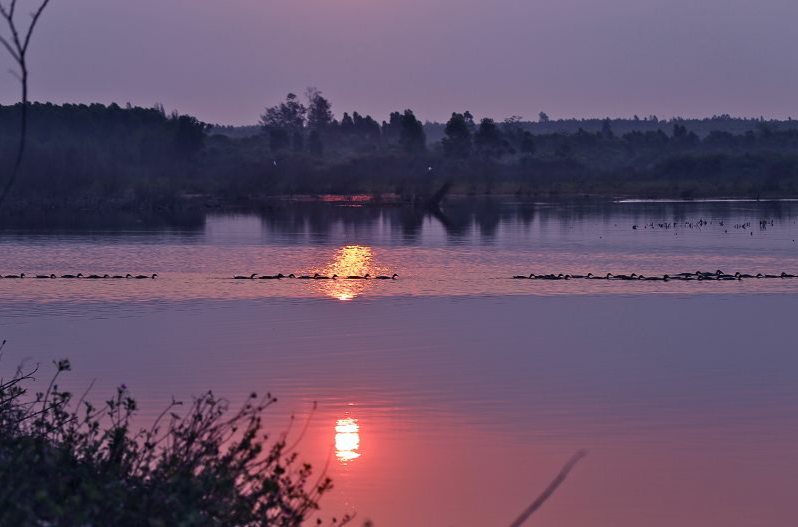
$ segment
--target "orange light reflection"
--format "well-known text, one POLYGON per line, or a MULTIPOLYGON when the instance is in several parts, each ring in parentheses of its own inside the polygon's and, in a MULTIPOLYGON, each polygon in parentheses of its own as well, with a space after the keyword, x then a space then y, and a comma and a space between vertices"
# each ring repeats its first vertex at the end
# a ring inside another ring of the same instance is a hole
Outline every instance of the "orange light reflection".
POLYGON ((372 280, 355 280, 345 279, 349 276, 364 276, 369 273, 372 277, 382 271, 373 265, 373 252, 370 246, 346 246, 337 250, 332 262, 318 272, 323 275, 330 277, 337 275, 337 280, 320 280, 315 283, 323 294, 342 301, 349 301, 359 296, 369 287, 372 280))
POLYGON ((358 451, 360 447, 360 428, 357 419, 348 417, 336 420, 335 432, 335 446, 337 459, 344 464, 360 457, 361 455, 358 451))

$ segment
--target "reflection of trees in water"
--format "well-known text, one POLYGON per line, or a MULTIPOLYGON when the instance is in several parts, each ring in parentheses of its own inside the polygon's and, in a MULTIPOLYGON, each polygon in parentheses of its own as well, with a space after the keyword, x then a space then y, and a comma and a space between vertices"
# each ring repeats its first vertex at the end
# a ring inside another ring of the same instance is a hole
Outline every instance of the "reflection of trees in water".
POLYGON ((79 212, 62 210, 46 211, 38 209, 25 212, 16 211, 12 214, 4 215, 2 219, 3 230, 23 230, 34 233, 41 231, 48 233, 68 232, 77 234, 95 232, 109 233, 138 231, 155 233, 176 230, 185 235, 194 236, 202 234, 206 224, 206 214, 200 211, 161 212, 147 211, 119 211, 105 210, 101 212, 79 212))
POLYGON ((440 210, 432 211, 422 207, 382 207, 368 206, 354 207, 326 204, 294 204, 272 209, 261 214, 262 223, 268 230, 289 238, 303 238, 310 234, 314 237, 310 240, 323 241, 337 232, 370 235, 374 235, 386 227, 393 233, 399 232, 408 241, 412 241, 420 235, 426 221, 430 220, 442 226, 448 236, 455 238, 478 232, 483 238, 493 238, 502 222, 514 222, 531 223, 534 217, 534 207, 529 204, 522 205, 491 199, 475 200, 453 200, 440 210))
MULTIPOLYGON (((385 236, 400 237, 406 245, 416 243, 426 226, 441 230, 452 240, 475 236, 485 241, 494 240, 502 224, 514 224, 528 227, 536 221, 544 228, 551 224, 567 227, 586 221, 626 227, 653 221, 682 225, 688 222, 696 223, 700 220, 750 221, 755 224, 758 220, 791 221, 798 210, 798 202, 672 202, 616 203, 605 201, 546 204, 485 198, 465 199, 447 200, 439 211, 432 211, 422 207, 398 206, 343 206, 339 204, 293 203, 272 207, 258 214, 264 230, 303 244, 322 244, 345 236, 353 239, 385 236)), ((135 232, 141 234, 170 232, 189 237, 200 235, 205 230, 206 216, 202 211, 157 212, 105 211, 101 213, 36 210, 5 215, 2 220, 3 230, 22 230, 33 233, 110 233, 135 232)))
POLYGON ((783 220, 794 216, 798 204, 791 202, 673 202, 616 203, 608 201, 544 204, 496 199, 481 198, 477 199, 450 199, 438 210, 432 211, 422 207, 389 207, 367 206, 356 207, 327 204, 291 204, 264 212, 261 217, 265 228, 290 239, 302 238, 305 243, 320 243, 340 233, 374 237, 387 229, 393 234, 400 233, 406 242, 412 243, 419 237, 427 222, 441 227, 449 238, 454 239, 476 236, 488 241, 494 239, 502 224, 513 223, 527 227, 536 221, 543 226, 554 224, 568 227, 580 222, 590 221, 607 224, 632 225, 651 221, 683 224, 713 219, 726 220, 744 217, 759 219, 783 220))

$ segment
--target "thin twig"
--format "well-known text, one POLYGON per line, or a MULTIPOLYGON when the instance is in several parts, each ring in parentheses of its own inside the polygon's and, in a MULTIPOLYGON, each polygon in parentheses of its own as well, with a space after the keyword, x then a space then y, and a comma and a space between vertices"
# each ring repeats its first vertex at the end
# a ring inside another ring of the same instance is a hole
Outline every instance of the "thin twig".
POLYGON ((9 176, 0 190, 0 207, 6 199, 18 177, 25 151, 27 131, 28 89, 28 76, 27 53, 34 31, 44 11, 49 4, 51 0, 43 0, 36 10, 31 15, 31 21, 25 32, 24 40, 20 38, 20 32, 15 19, 17 0, 11 0, 8 8, 0 1, 0 16, 5 19, 11 34, 11 42, 7 37, 0 36, 0 43, 10 54, 17 64, 20 72, 14 72, 14 76, 19 80, 21 88, 20 133, 17 151, 13 167, 9 176))
POLYGON ((575 454, 564 466, 560 472, 548 486, 516 520, 509 527, 519 527, 547 501, 565 480, 570 472, 579 461, 587 455, 586 451, 582 450, 575 454))

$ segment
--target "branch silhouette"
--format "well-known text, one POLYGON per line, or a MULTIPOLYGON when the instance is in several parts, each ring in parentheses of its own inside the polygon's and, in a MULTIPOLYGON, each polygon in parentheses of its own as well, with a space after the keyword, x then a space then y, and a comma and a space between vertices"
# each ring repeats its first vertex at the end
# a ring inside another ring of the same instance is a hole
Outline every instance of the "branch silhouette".
POLYGON ((29 72, 27 61, 27 54, 33 33, 44 11, 51 0, 42 0, 35 11, 30 14, 30 22, 26 29, 19 26, 15 16, 17 12, 18 0, 11 0, 10 3, 0 1, 0 17, 7 23, 9 35, 0 35, 0 43, 12 57, 20 71, 11 71, 21 84, 21 102, 20 137, 17 152, 12 170, 0 192, 0 207, 4 203, 18 176, 24 155, 26 144, 27 129, 28 85, 29 72))
POLYGON ((515 521, 509 527, 519 527, 547 501, 565 480, 571 471, 578 462, 588 454, 583 450, 576 453, 563 467, 560 472, 552 481, 549 485, 515 521))

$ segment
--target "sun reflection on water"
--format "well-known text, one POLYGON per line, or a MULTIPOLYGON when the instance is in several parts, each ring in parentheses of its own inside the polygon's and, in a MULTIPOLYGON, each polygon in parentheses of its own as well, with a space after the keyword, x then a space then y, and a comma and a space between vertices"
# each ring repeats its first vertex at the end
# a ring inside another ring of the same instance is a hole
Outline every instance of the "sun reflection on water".
POLYGON ((360 457, 361 455, 358 451, 360 447, 360 427, 357 419, 347 417, 336 421, 335 432, 335 446, 337 459, 344 464, 360 457))
POLYGON ((349 276, 364 276, 368 274, 374 276, 379 270, 373 266, 373 252, 371 247, 354 245, 342 247, 336 251, 333 261, 321 270, 320 274, 331 277, 337 275, 338 280, 321 280, 316 283, 323 294, 342 301, 349 301, 359 296, 370 286, 371 280, 350 280, 345 278, 349 276))

